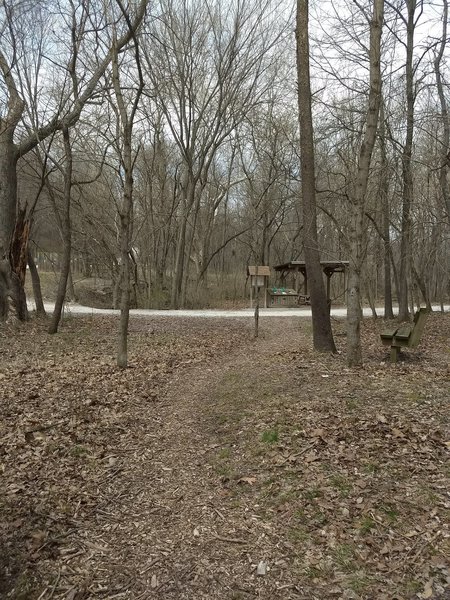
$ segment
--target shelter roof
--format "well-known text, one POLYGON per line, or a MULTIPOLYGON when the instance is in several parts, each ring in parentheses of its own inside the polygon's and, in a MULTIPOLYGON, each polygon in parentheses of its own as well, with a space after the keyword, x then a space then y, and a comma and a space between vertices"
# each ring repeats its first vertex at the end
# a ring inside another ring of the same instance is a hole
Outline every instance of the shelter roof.
MULTIPOLYGON (((343 272, 349 267, 349 261, 320 261, 321 267, 325 273, 343 272)), ((294 271, 305 273, 306 271, 306 265, 305 261, 289 261, 289 262, 274 266, 275 271, 281 272, 286 271, 294 271)))

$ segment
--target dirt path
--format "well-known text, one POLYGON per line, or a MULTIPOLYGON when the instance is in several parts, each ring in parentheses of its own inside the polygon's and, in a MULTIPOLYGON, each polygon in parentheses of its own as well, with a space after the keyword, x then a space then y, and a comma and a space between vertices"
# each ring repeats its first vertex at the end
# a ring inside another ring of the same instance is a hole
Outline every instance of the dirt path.
POLYGON ((113 535, 102 535, 102 540, 118 554, 114 559, 120 578, 114 585, 118 591, 122 581, 130 585, 123 597, 180 599, 270 597, 277 588, 284 598, 289 598, 290 578, 275 581, 269 577, 270 565, 265 575, 257 575, 257 565, 269 557, 282 565, 284 553, 289 550, 266 535, 269 529, 245 497, 256 480, 254 471, 243 464, 240 472, 231 471, 228 463, 240 434, 240 420, 247 409, 254 409, 254 395, 247 393, 254 384, 254 366, 256 361, 259 377, 270 367, 267 363, 282 346, 282 340, 270 329, 258 343, 235 347, 225 358, 196 366, 172 378, 164 397, 146 417, 152 422, 147 435, 148 443, 138 442, 142 452, 133 456, 128 468, 129 484, 120 510, 120 499, 114 503, 114 517, 102 529, 114 528, 113 535), (234 396, 227 407, 229 396, 234 396))

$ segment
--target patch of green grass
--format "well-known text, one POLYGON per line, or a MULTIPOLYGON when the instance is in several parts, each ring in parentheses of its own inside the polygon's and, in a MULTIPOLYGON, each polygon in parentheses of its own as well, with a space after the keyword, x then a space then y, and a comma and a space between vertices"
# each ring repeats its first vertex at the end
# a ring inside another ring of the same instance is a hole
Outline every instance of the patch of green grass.
POLYGON ((352 574, 347 581, 349 588, 359 595, 360 595, 366 591, 370 583, 370 579, 362 572, 357 572, 352 574))
POLYGON ((231 455, 231 449, 228 447, 224 447, 218 452, 217 457, 220 460, 229 459, 231 455))
POLYGON ((404 596, 409 597, 416 594, 422 590, 423 588, 423 583, 420 582, 416 580, 412 580, 404 583, 404 596))
POLYGON ((380 509, 386 516, 391 523, 395 522, 399 514, 397 510, 393 506, 389 505, 384 505, 380 507, 380 509))
POLYGON ((235 474, 229 461, 231 456, 231 448, 225 446, 218 451, 215 457, 212 462, 212 466, 215 473, 221 477, 229 479, 233 478, 235 474))
POLYGON ((311 581, 318 580, 328 580, 333 574, 328 564, 324 562, 321 564, 311 565, 305 568, 303 571, 304 576, 308 579, 313 580, 311 581))
POLYGON ((303 493, 304 498, 310 501, 312 501, 316 498, 323 497, 323 492, 321 489, 317 488, 310 488, 309 490, 305 490, 303 493))
POLYGON ((304 509, 300 508, 301 509, 296 510, 294 514, 295 519, 299 521, 298 522, 302 524, 306 524, 308 521, 308 519, 304 509))
POLYGON ((438 504, 441 500, 440 496, 430 489, 424 486, 422 486, 420 490, 417 494, 417 500, 427 506, 434 506, 438 504))
POLYGON ((330 482, 333 487, 340 492, 341 497, 347 497, 352 489, 352 485, 346 477, 338 474, 339 475, 334 475, 330 478, 330 482))
POLYGON ((351 573, 355 571, 354 554, 353 547, 349 544, 339 544, 333 551, 333 557, 334 561, 339 567, 342 571, 351 573))
POLYGON ((360 404, 360 403, 357 399, 353 398, 347 398, 345 402, 346 403, 346 407, 350 410, 354 410, 359 408, 360 404))
POLYGON ((411 390, 406 393, 406 399, 412 402, 421 404, 425 399, 425 397, 423 393, 416 390, 411 390))
POLYGON ((305 577, 313 581, 317 581, 323 579, 327 579, 329 575, 326 570, 319 566, 315 565, 311 565, 305 568, 303 572, 305 577))
POLYGON ((375 523, 374 519, 369 516, 364 516, 359 525, 359 530, 361 534, 367 534, 371 532, 376 526, 376 521, 375 523))
POLYGON ((268 504, 274 508, 282 507, 287 504, 292 504, 297 501, 298 495, 298 491, 294 489, 290 489, 288 490, 282 491, 277 495, 276 493, 268 495, 267 498, 268 504))
POLYGON ((305 569, 305 576, 309 579, 313 580, 316 579, 320 579, 323 573, 321 569, 315 566, 310 566, 305 569))
POLYGON ((370 462, 365 464, 363 469, 365 473, 370 474, 374 474, 378 472, 379 472, 380 468, 379 464, 375 462, 370 462))
POLYGON ((278 442, 279 440, 279 433, 277 429, 273 429, 275 430, 267 430, 262 433, 261 437, 261 441, 264 443, 269 444, 273 444, 278 442))
POLYGON ((221 463, 223 464, 217 464, 213 467, 216 474, 224 478, 229 479, 233 478, 234 472, 230 465, 226 463, 221 463))
POLYGON ((86 456, 87 452, 87 448, 83 446, 79 445, 74 445, 70 450, 70 454, 75 457, 81 457, 86 456))
POLYGON ((33 595, 33 591, 34 583, 27 573, 20 573, 15 582, 13 591, 14 595, 13 597, 17 600, 28 600, 33 595))
POLYGON ((318 510, 313 514, 312 519, 312 524, 316 527, 321 527, 327 524, 328 520, 328 518, 325 512, 318 510))
POLYGON ((303 544, 310 539, 310 535, 306 528, 301 526, 296 526, 288 529, 288 536, 291 542, 303 544))

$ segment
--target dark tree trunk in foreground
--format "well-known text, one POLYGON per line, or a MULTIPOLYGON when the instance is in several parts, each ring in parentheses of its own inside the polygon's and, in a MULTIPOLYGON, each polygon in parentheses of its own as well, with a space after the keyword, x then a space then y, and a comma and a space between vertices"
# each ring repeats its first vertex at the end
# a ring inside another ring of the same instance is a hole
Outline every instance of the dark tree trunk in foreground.
POLYGON ((10 265, 8 260, 0 258, 0 321, 6 321, 8 317, 9 309, 9 291, 11 286, 10 281, 10 265))
POLYGON ((308 285, 311 301, 314 349, 325 352, 336 352, 333 336, 328 305, 319 254, 318 243, 316 209, 314 148, 311 101, 308 24, 308 0, 297 0, 297 17, 296 32, 297 54, 298 96, 300 133, 302 200, 305 259, 308 285))
POLYGON ((30 221, 25 217, 26 209, 20 209, 17 214, 15 227, 10 246, 11 287, 17 318, 22 321, 28 320, 28 313, 25 290, 24 289, 28 252, 28 244, 30 229, 30 221))

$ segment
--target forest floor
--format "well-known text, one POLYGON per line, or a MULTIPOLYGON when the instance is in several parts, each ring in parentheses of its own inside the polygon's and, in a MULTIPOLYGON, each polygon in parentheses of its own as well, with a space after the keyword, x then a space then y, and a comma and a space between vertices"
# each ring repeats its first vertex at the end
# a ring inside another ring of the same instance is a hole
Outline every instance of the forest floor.
POLYGON ((252 340, 252 320, 133 318, 130 324, 130 369, 117 370, 114 361, 117 320, 111 317, 70 317, 56 336, 46 335, 45 324, 37 320, 25 325, 11 323, 0 330, 0 598, 17 600, 158 599, 164 600, 331 599, 365 599, 450 598, 449 459, 450 315, 431 314, 420 347, 403 353, 403 360, 392 366, 378 336, 385 322, 368 320, 363 323, 364 367, 349 370, 345 363, 345 322, 332 320, 340 354, 324 356, 312 350, 310 321, 296 318, 261 319, 259 339, 252 340))

